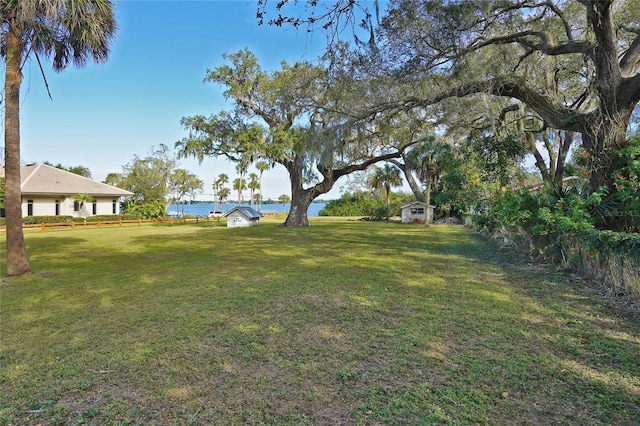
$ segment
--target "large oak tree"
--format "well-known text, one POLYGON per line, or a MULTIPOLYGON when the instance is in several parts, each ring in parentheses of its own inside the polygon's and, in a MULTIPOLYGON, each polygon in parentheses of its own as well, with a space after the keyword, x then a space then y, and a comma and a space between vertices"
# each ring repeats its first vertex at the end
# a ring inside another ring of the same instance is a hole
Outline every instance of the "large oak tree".
MULTIPOLYGON (((418 90, 412 95, 403 90, 401 95, 361 113, 363 117, 392 109, 403 110, 426 107, 450 98, 464 98, 480 93, 506 98, 525 105, 547 127, 580 136, 583 148, 590 154, 590 182, 592 191, 603 185, 612 188, 612 170, 617 153, 624 148, 631 117, 640 100, 640 28, 637 18, 640 14, 640 6, 636 0, 484 0, 392 0, 378 34, 378 51, 391 75, 397 76, 403 85, 409 80, 415 88, 428 87, 427 91, 418 90)), ((314 28, 334 28, 345 19, 352 20, 358 9, 366 6, 366 1, 336 0, 328 7, 309 0, 310 11, 322 6, 324 12, 289 19, 273 19, 273 24, 307 24, 314 28)), ((290 1, 274 2, 261 0, 259 10, 262 17, 267 12, 269 4, 278 9, 290 1)), ((565 154, 561 146, 558 155, 565 154)))
POLYGON ((208 156, 224 156, 234 161, 252 161, 262 158, 285 167, 290 176, 292 198, 291 207, 284 226, 308 226, 307 210, 311 202, 319 196, 330 191, 340 177, 365 169, 376 162, 398 157, 411 141, 391 139, 382 136, 375 124, 368 123, 357 126, 347 126, 348 118, 331 113, 339 102, 343 109, 353 98, 352 86, 345 82, 330 81, 326 69, 308 63, 282 64, 282 69, 271 73, 262 70, 253 54, 246 49, 235 54, 223 56, 231 63, 208 71, 205 81, 217 83, 225 87, 224 95, 234 103, 233 112, 223 112, 207 117, 202 115, 183 118, 182 123, 189 131, 189 136, 176 143, 181 156, 193 156, 201 160, 208 156))

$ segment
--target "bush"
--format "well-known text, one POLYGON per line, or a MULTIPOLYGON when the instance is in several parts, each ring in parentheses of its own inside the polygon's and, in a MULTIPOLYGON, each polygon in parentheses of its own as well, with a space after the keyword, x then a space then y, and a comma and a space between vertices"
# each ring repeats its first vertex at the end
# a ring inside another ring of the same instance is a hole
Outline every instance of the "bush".
POLYGON ((141 202, 133 204, 125 204, 125 213, 129 214, 133 216, 137 219, 153 219, 163 217, 165 214, 165 206, 162 202, 156 201, 149 202, 141 202))
POLYGON ((567 190, 560 191, 556 188, 547 188, 541 194, 523 193, 507 193, 485 214, 475 216, 474 223, 480 230, 536 258, 541 258, 580 272, 589 277, 597 279, 610 289, 613 294, 630 294, 640 297, 640 235, 596 229, 596 213, 605 210, 603 206, 608 200, 604 190, 595 192, 586 197, 581 195, 577 191, 567 190))
POLYGON ((385 203, 371 197, 370 194, 363 191, 355 191, 357 192, 343 194, 341 198, 337 200, 332 200, 328 202, 323 209, 318 212, 319 216, 368 216, 383 204, 385 203))
POLYGON ((134 220, 139 219, 135 215, 129 214, 120 214, 118 215, 100 215, 90 216, 85 218, 79 217, 73 218, 73 221, 77 223, 82 222, 100 222, 126 220, 134 220))
POLYGON ((34 224, 39 224, 46 223, 44 224, 59 223, 71 223, 75 219, 71 216, 58 216, 54 215, 50 216, 48 215, 46 216, 28 216, 23 218, 23 224, 27 225, 34 224))

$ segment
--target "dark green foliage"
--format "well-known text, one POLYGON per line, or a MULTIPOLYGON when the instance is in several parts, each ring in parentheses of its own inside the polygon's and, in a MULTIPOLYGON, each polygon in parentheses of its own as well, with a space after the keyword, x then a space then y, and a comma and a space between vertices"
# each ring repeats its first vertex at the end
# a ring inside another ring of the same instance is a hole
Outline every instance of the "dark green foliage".
POLYGON ((436 215, 443 217, 462 217, 462 215, 472 210, 477 210, 480 203, 481 205, 481 185, 472 172, 461 164, 454 169, 443 175, 440 179, 436 188, 433 192, 433 203, 436 207, 436 215))
MULTIPOLYGON (((319 213, 320 216, 365 216, 376 219, 382 219, 386 217, 386 206, 384 197, 374 197, 371 193, 364 191, 354 191, 356 192, 343 194, 341 198, 337 200, 331 200, 326 205, 319 213)), ((400 207, 413 199, 413 194, 397 193, 391 192, 390 211, 391 216, 400 214, 400 207)))
POLYGON ((93 178, 90 170, 88 167, 80 165, 76 166, 65 166, 60 163, 54 164, 46 161, 42 164, 44 164, 63 170, 82 176, 88 178, 93 178))
POLYGON ((129 214, 133 216, 138 219, 152 219, 162 217, 165 215, 165 206, 163 202, 157 201, 141 201, 143 202, 131 203, 125 203, 125 213, 129 214))
POLYGON ((636 232, 640 232, 640 137, 636 136, 628 141, 628 146, 618 153, 617 163, 617 167, 613 177, 616 186, 620 207, 618 211, 610 211, 608 219, 612 222, 616 223, 617 227, 636 232))
POLYGON ((27 225, 28 224, 39 224, 46 223, 44 224, 57 223, 69 223, 74 221, 73 216, 62 216, 49 215, 45 216, 28 216, 23 218, 23 224, 27 225))
POLYGON ((472 132, 469 137, 469 147, 472 151, 475 160, 482 171, 484 181, 496 182, 501 187, 507 187, 513 181, 518 167, 518 163, 524 158, 525 152, 522 142, 518 139, 510 135, 503 138, 481 135, 476 132, 472 132))
POLYGON ((508 192, 485 214, 476 217, 476 226, 489 234, 500 237, 504 242, 530 254, 536 258, 541 258, 587 274, 610 288, 614 294, 640 294, 638 270, 640 266, 640 234, 598 229, 603 223, 603 218, 618 216, 626 212, 631 220, 636 220, 635 213, 624 202, 618 203, 623 198, 617 193, 609 196, 604 188, 585 196, 579 185, 569 188, 547 186, 540 193, 524 192, 508 192))
MULTIPOLYGON (((43 224, 69 223, 74 222, 78 223, 89 222, 96 222, 125 220, 135 220, 139 218, 131 214, 122 214, 118 215, 99 215, 86 217, 86 218, 63 215, 29 216, 23 218, 24 225, 43 224)), ((0 225, 5 225, 5 218, 0 218, 0 225)))
POLYGON ((355 191, 357 192, 343 194, 341 198, 337 200, 330 200, 323 209, 319 211, 319 216, 366 216, 377 209, 384 208, 384 201, 375 199, 371 197, 370 193, 363 191, 355 191))
POLYGON ((96 222, 117 221, 121 220, 125 221, 130 220, 135 220, 139 218, 132 214, 117 214, 115 215, 99 215, 91 216, 84 218, 74 218, 73 221, 76 222, 96 222))

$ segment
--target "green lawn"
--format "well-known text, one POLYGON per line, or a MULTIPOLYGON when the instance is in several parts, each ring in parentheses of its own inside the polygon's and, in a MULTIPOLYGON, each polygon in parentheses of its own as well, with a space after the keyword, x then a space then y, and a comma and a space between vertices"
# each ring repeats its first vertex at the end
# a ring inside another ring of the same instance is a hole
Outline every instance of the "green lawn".
MULTIPOLYGON (((0 424, 218 425, 277 424, 345 425, 514 424, 637 425, 640 420, 640 322, 584 285, 546 268, 518 262, 480 237, 461 227, 407 225, 318 219, 309 228, 287 229, 268 222, 251 229, 228 229, 218 223, 111 228, 27 233, 26 238, 33 273, 23 278, 0 278, 0 424)), ((0 254, 4 262, 4 238, 0 254)))

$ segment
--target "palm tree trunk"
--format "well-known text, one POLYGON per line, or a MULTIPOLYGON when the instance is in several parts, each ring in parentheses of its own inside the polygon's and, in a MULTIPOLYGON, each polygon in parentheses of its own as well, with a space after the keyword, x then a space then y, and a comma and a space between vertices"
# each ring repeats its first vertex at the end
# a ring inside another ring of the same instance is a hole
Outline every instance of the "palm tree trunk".
POLYGON ((385 188, 386 192, 386 218, 387 222, 389 220, 390 212, 390 196, 391 190, 389 186, 388 186, 385 188))
POLYGON ((23 46, 19 32, 15 27, 10 26, 6 38, 5 97, 5 195, 6 229, 7 275, 12 276, 25 274, 31 270, 26 253, 22 224, 22 206, 20 166, 20 121, 19 117, 20 87, 22 79, 21 68, 21 62, 23 46))
POLYGON ((425 226, 429 226, 431 222, 430 207, 431 192, 431 188, 432 180, 430 176, 426 178, 425 200, 425 221, 424 219, 425 226))

